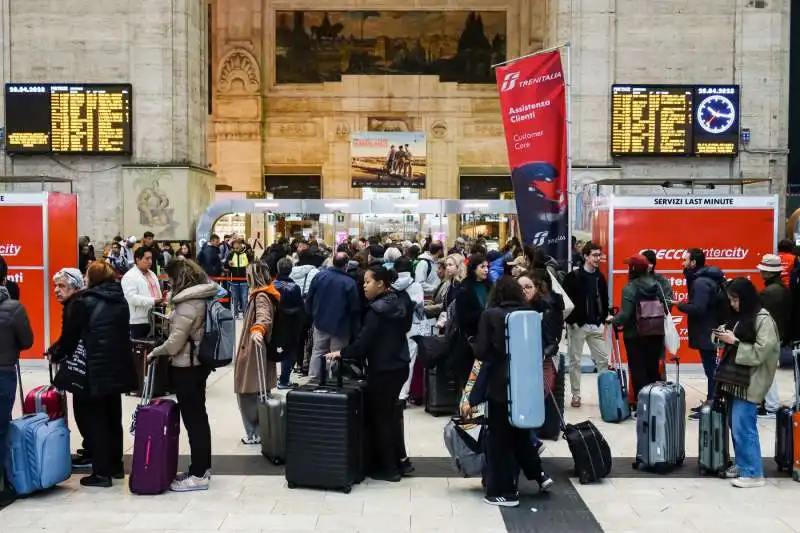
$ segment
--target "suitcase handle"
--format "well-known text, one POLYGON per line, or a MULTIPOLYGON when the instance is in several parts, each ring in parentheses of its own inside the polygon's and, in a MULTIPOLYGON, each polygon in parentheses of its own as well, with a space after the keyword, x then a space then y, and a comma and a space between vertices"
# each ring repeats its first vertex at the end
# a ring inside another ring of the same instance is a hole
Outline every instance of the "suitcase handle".
POLYGON ((157 358, 147 363, 146 368, 146 375, 145 373, 142 389, 142 393, 140 401, 140 406, 145 406, 150 404, 152 400, 153 390, 155 379, 155 373, 158 362, 158 358, 157 358))
POLYGON ((252 342, 256 345, 255 354, 258 378, 259 398, 262 403, 266 402, 270 392, 267 390, 266 379, 266 363, 265 346, 263 342, 252 342))

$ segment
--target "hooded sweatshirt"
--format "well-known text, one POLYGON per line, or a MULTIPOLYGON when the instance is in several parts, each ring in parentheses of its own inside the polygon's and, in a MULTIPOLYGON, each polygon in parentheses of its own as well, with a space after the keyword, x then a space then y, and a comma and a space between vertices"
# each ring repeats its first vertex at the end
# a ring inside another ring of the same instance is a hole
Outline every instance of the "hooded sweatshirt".
POLYGON ((399 370, 408 370, 410 359, 406 335, 407 329, 407 307, 397 293, 393 291, 388 291, 373 300, 365 318, 364 325, 359 332, 355 341, 341 350, 342 359, 353 362, 363 368, 365 362, 368 369, 368 376, 383 372, 399 370))
POLYGON ((660 286, 658 281, 653 275, 646 275, 630 281, 623 289, 622 294, 622 301, 620 311, 614 318, 614 324, 623 327, 623 333, 624 337, 630 339, 639 337, 637 329, 637 306, 640 301, 647 300, 657 299, 665 305, 665 314, 666 312, 666 303, 661 295, 660 286))
POLYGON ((398 273, 398 279, 393 283, 392 288, 398 292, 405 292, 408 296, 411 302, 411 309, 413 309, 411 327, 409 332, 409 336, 420 335, 425 335, 424 326, 425 319, 424 306, 424 292, 420 283, 416 282, 408 272, 398 273))
POLYGON ((18 301, 11 299, 8 290, 0 285, 0 370, 12 371, 19 358, 20 351, 29 349, 33 343, 33 332, 25 309, 18 301))
POLYGON ((305 297, 314 278, 319 271, 319 269, 313 265, 309 264, 294 266, 290 274, 291 279, 300 287, 302 295, 305 297))

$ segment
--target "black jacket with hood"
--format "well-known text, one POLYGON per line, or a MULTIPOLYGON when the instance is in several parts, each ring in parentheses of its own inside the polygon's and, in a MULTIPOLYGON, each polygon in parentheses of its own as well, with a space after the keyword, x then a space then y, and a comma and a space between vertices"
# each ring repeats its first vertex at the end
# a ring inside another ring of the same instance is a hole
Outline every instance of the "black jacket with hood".
POLYGON ((507 402, 507 390, 508 372, 506 342, 506 331, 505 320, 507 315, 514 311, 530 309, 523 304, 516 302, 502 302, 499 306, 486 309, 480 318, 475 348, 476 359, 489 363, 489 369, 487 398, 495 402, 507 402))
POLYGON ((531 303, 531 308, 536 311, 542 313, 543 357, 554 357, 558 355, 564 324, 563 316, 564 306, 563 297, 556 293, 551 293, 545 298, 538 298, 531 303))
POLYGON ((789 344, 791 333, 789 327, 792 310, 792 295, 788 288, 783 284, 779 275, 775 277, 765 280, 765 287, 760 294, 760 300, 763 307, 770 313, 778 328, 781 344, 785 346, 789 344))
POLYGON ((623 328, 623 334, 625 338, 632 339, 639 337, 637 326, 637 309, 638 303, 644 300, 649 300, 658 299, 664 305, 665 315, 669 307, 668 303, 662 295, 663 290, 659 281, 655 276, 649 274, 634 279, 628 282, 622 291, 622 298, 620 310, 613 320, 614 324, 623 328))
MULTIPOLYGON (((89 380, 89 395, 96 396, 119 394, 128 392, 136 388, 136 373, 131 354, 129 335, 129 308, 120 284, 109 280, 83 292, 75 308, 70 310, 70 314, 75 314, 74 320, 81 333, 80 338, 86 348, 89 380)), ((74 346, 58 346, 68 355, 74 353, 77 341, 74 346)))
POLYGON ((0 286, 0 370, 13 370, 14 365, 18 362, 20 352, 31 348, 34 340, 33 333, 28 316, 25 309, 17 300, 12 300, 6 287, 0 286))
POLYGON ((408 322, 408 311, 407 304, 393 291, 388 291, 381 295, 371 302, 362 327, 354 342, 342 349, 341 354, 343 360, 352 362, 363 368, 366 361, 367 375, 383 372, 408 369, 410 359, 406 335, 408 322))
POLYGON ((588 315, 588 306, 594 306, 592 314, 596 313, 599 326, 608 315, 609 309, 608 284, 606 278, 599 270, 592 273, 588 272, 582 267, 567 274, 562 285, 564 290, 574 304, 574 308, 565 321, 571 325, 584 326, 589 322, 588 315), (591 283, 596 283, 597 301, 588 301, 586 286, 591 283))
POLYGON ((711 336, 712 330, 725 322, 724 317, 716 317, 715 299, 725 279, 723 272, 717 267, 711 266, 692 271, 685 271, 688 288, 688 301, 677 305, 678 310, 686 314, 688 319, 688 329, 689 345, 692 349, 711 351, 715 349, 711 336))

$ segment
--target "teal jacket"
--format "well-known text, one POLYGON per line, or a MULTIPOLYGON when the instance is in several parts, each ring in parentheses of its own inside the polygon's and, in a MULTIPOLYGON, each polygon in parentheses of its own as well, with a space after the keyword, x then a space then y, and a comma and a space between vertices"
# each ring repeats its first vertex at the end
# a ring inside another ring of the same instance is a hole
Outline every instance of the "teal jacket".
POLYGON ((660 285, 657 279, 652 275, 649 274, 630 281, 623 289, 622 294, 622 300, 619 313, 614 317, 613 321, 615 325, 623 328, 623 335, 627 338, 638 338, 638 334, 636 326, 636 314, 637 303, 641 300, 658 298, 663 304, 664 300, 661 293, 660 285))

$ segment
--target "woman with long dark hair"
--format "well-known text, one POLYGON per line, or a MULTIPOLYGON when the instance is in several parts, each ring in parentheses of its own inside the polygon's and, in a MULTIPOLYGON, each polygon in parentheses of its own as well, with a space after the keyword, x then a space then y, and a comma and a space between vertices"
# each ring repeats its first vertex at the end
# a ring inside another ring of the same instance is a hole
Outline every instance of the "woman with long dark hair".
POLYGON ((725 473, 735 487, 751 488, 764 486, 762 455, 757 425, 757 411, 773 381, 778 364, 780 348, 780 339, 777 327, 769 312, 762 308, 757 290, 750 280, 738 277, 727 286, 727 294, 731 304, 732 316, 725 329, 715 330, 714 337, 724 345, 723 354, 715 375, 715 394, 726 398, 730 401, 731 429, 735 454, 735 464, 725 473))
POLYGON ((475 357, 470 341, 478 335, 478 325, 482 314, 486 308, 491 288, 489 277, 488 261, 485 255, 477 253, 470 256, 467 266, 467 274, 456 295, 456 322, 458 333, 453 359, 453 367, 459 391, 463 391, 468 379, 475 357))
POLYGON ((363 325, 355 341, 339 351, 326 354, 327 359, 344 359, 364 368, 364 361, 369 369, 364 394, 365 415, 374 439, 374 455, 371 476, 375 479, 396 482, 401 480, 402 475, 412 472, 413 468, 405 452, 403 429, 403 415, 397 400, 404 383, 408 377, 410 358, 406 335, 411 323, 411 307, 407 295, 404 299, 391 287, 398 277, 397 273, 380 266, 369 266, 364 277, 364 293, 370 304, 363 325))
POLYGON ((553 482, 542 470, 542 463, 533 443, 530 430, 515 428, 509 422, 508 394, 507 390, 508 372, 505 322, 507 315, 515 311, 529 309, 522 288, 512 276, 502 276, 492 291, 487 308, 480 318, 479 332, 476 341, 476 356, 488 369, 486 399, 488 403, 488 427, 486 493, 485 502, 492 505, 513 507, 519 504, 516 479, 519 467, 527 478, 538 482, 542 491, 552 486, 553 482))

